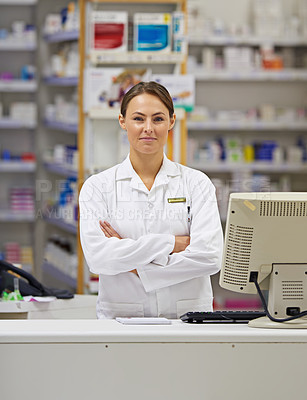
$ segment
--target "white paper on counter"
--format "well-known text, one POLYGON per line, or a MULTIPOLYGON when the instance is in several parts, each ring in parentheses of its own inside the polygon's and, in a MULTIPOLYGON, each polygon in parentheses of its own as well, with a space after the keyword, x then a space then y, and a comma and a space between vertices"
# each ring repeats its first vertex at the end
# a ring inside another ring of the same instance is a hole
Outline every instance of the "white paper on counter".
POLYGON ((171 321, 166 318, 160 317, 161 318, 147 317, 132 317, 128 318, 118 317, 115 320, 123 324, 132 325, 170 325, 171 321))
POLYGON ((33 296, 29 295, 31 296, 24 296, 23 298, 25 302, 33 302, 31 301, 44 303, 48 302, 51 302, 57 299, 53 296, 46 296, 42 297, 38 296, 33 296))

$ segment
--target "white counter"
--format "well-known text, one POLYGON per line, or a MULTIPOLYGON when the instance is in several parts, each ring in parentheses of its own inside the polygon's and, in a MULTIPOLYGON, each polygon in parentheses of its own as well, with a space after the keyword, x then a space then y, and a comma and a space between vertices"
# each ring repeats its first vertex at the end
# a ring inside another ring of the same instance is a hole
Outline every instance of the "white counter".
POLYGON ((188 324, 178 320, 173 320, 171 325, 124 325, 114 320, 94 320, 90 319, 85 321, 81 320, 34 320, 30 321, 16 320, 0 321, 0 343, 99 343, 184 343, 188 342, 195 343, 251 343, 277 343, 307 343, 307 330, 299 329, 267 329, 251 328, 244 324, 213 324, 209 325, 203 324, 188 324))
POLYGON ((0 347, 1 361, 0 366, 1 398, 13 400, 32 400, 36 398, 44 400, 82 400, 86 399, 101 400, 260 400, 284 400, 289 399, 306 400, 307 392, 305 381, 307 353, 307 330, 263 329, 251 328, 245 325, 201 325, 187 324, 177 320, 172 321, 172 325, 158 326, 127 326, 111 320, 1 320, 0 325, 0 347))

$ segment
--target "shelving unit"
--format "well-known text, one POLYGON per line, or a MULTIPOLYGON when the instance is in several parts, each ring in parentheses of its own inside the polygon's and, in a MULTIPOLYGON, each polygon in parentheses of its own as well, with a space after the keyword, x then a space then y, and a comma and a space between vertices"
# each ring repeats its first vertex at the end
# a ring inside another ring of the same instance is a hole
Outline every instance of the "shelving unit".
POLYGON ((187 125, 189 130, 204 131, 229 131, 233 132, 234 130, 239 131, 255 131, 260 132, 265 131, 276 132, 280 135, 280 131, 301 131, 305 132, 307 129, 307 122, 302 121, 298 121, 290 123, 282 122, 256 121, 249 122, 241 121, 217 121, 213 120, 209 121, 194 121, 188 120, 187 125))
POLYGON ((63 87, 69 86, 74 87, 78 86, 78 77, 48 77, 44 79, 44 81, 47 85, 54 86, 65 86, 63 87))
POLYGON ((0 0, 0 5, 12 5, 21 6, 32 5, 36 5, 38 0, 0 0))
POLYGON ((44 40, 49 43, 58 43, 70 41, 75 41, 79 40, 79 30, 74 30, 72 31, 63 31, 48 35, 44 35, 44 40))
POLYGON ((0 51, 15 52, 15 51, 26 52, 33 52, 37 50, 37 46, 36 43, 27 42, 25 41, 24 43, 16 42, 12 40, 0 40, 0 51))
MULTIPOLYGON (((78 89, 78 76, 69 76, 55 75, 45 72, 50 70, 52 56, 59 53, 64 47, 78 44, 79 36, 79 30, 61 31, 51 34, 46 34, 44 25, 47 14, 60 14, 62 9, 68 6, 69 0, 58 0, 54 2, 42 0, 39 3, 39 19, 41 24, 39 34, 39 59, 42 75, 39 91, 40 116, 39 127, 40 131, 39 144, 41 151, 38 171, 40 190, 40 217, 38 221, 39 229, 39 244, 40 252, 38 256, 39 274, 42 280, 46 285, 66 288, 76 292, 76 280, 67 275, 61 270, 61 266, 46 262, 45 257, 46 246, 50 237, 55 236, 68 240, 71 244, 72 251, 76 251, 77 224, 72 222, 74 216, 58 212, 59 197, 64 183, 68 179, 77 180, 78 172, 69 162, 65 163, 54 162, 49 153, 58 146, 73 147, 77 146, 78 126, 78 118, 66 117, 61 110, 56 110, 55 115, 47 115, 46 108, 55 103, 57 97, 61 96, 67 103, 78 89), (63 218, 67 216, 67 220, 63 218)), ((77 72, 79 66, 76 64, 77 72)))
POLYGON ((238 163, 229 163, 225 162, 217 163, 204 163, 197 162, 193 163, 189 163, 189 166, 196 169, 205 171, 208 173, 227 173, 231 174, 237 172, 258 172, 274 174, 281 174, 285 173, 290 174, 303 174, 303 175, 307 173, 307 166, 303 164, 273 164, 269 162, 238 163))
POLYGON ((44 218, 45 222, 54 226, 60 229, 65 232, 70 234, 75 235, 77 234, 77 226, 70 223, 68 223, 64 220, 58 217, 54 216, 48 217, 50 216, 44 216, 44 218))
POLYGON ((146 64, 166 64, 168 65, 172 63, 176 64, 185 62, 185 56, 174 52, 162 54, 158 54, 151 52, 144 54, 138 52, 132 51, 125 53, 110 53, 103 51, 96 50, 90 52, 88 56, 91 62, 96 65, 107 64, 146 64))
POLYGON ((0 129, 12 129, 17 130, 15 129, 20 129, 24 130, 25 129, 34 129, 38 126, 37 125, 36 123, 29 123, 25 121, 22 121, 14 120, 10 118, 7 118, 3 117, 5 118, 0 118, 0 129))
POLYGON ((78 132, 78 124, 70 124, 62 122, 56 121, 51 121, 45 120, 44 123, 45 127, 53 130, 57 130, 69 133, 76 134, 77 136, 78 132))
POLYGON ((240 71, 229 71, 225 70, 217 71, 204 71, 202 70, 193 72, 197 81, 247 81, 254 82, 265 81, 288 82, 307 82, 307 70, 289 69, 284 69, 279 71, 262 70, 240 71))
MULTIPOLYGON (((19 196, 16 192, 16 188, 24 190, 30 187, 35 197, 35 183, 37 168, 36 161, 22 161, 22 154, 30 152, 36 154, 36 135, 37 121, 29 122, 22 119, 14 119, 7 115, 13 102, 36 102, 37 91, 38 87, 37 78, 30 80, 21 79, 21 70, 24 65, 30 65, 37 66, 37 41, 33 34, 33 39, 29 40, 21 36, 11 34, 13 22, 19 20, 31 25, 36 25, 37 0, 0 0, 0 28, 6 30, 8 34, 6 39, 0 39, 0 72, 3 77, 0 81, 0 90, 3 112, 0 116, 0 141, 1 155, 0 166, 1 182, 0 205, 0 247, 1 257, 8 257, 4 253, 7 242, 16 243, 17 246, 30 248, 35 259, 36 242, 35 231, 36 227, 35 210, 26 210, 23 206, 19 196), (13 198, 18 204, 17 208, 12 204, 13 198)), ((22 262, 27 271, 35 272, 35 265, 30 264, 21 258, 18 262, 22 262)))
POLYGON ((225 36, 221 35, 217 36, 211 36, 201 37, 190 34, 188 40, 190 45, 213 46, 222 46, 237 45, 260 46, 269 43, 275 46, 293 46, 297 47, 306 45, 305 39, 301 38, 287 38, 289 37, 281 38, 264 37, 250 36, 225 36))
POLYGON ((73 169, 70 167, 65 165, 54 163, 48 162, 44 162, 44 167, 49 171, 56 174, 64 176, 68 176, 76 178, 78 177, 78 171, 73 169))
POLYGON ((6 172, 15 172, 24 173, 35 172, 36 168, 36 163, 34 162, 11 161, 10 161, 0 161, 0 171, 1 173, 6 172))
POLYGON ((37 89, 37 83, 35 80, 31 81, 27 81, 19 79, 13 79, 15 80, 7 81, 1 81, 0 79, 0 92, 4 93, 8 92, 9 93, 13 92, 16 93, 35 93, 37 89))
POLYGON ((31 223, 35 222, 35 218, 34 214, 16 213, 11 212, 11 210, 0 210, 0 222, 3 223, 31 223))
MULTIPOLYGON (((242 110, 250 108, 255 108, 262 104, 272 104, 277 107, 306 107, 305 91, 307 87, 307 68, 286 68, 278 70, 256 69, 241 69, 229 70, 220 68, 207 70, 201 65, 188 72, 194 74, 197 82, 196 104, 216 112, 220 110, 242 110)), ((233 120, 222 121, 213 119, 199 120, 188 119, 189 136, 199 141, 206 137, 228 138, 234 135, 247 144, 261 140, 281 141, 282 145, 286 147, 291 145, 297 136, 306 138, 307 120, 269 121, 258 119, 249 121, 233 120)), ((243 46, 255 49, 263 45, 269 44, 279 48, 302 49, 307 48, 307 38, 299 37, 259 37, 251 35, 244 35, 240 36, 219 34, 215 36, 206 35, 203 37, 197 36, 193 31, 189 33, 189 54, 196 56, 200 59, 203 49, 214 48, 221 54, 226 47, 230 46, 239 48, 243 46)), ((280 165, 257 163, 244 163, 230 164, 226 162, 216 163, 205 163, 189 160, 189 164, 210 173, 210 177, 215 178, 215 174, 243 172, 249 171, 269 174, 278 172, 292 175, 288 182, 295 181, 296 174, 301 175, 306 172, 304 163, 293 165, 286 162, 280 165)), ((217 19, 230 26, 237 24, 250 24, 250 20, 252 1, 242 3, 237 16, 226 1, 222 2, 223 6, 218 10, 212 0, 207 0, 203 2, 199 2, 200 12, 208 18, 217 19)), ((300 176, 298 182, 293 184, 292 190, 307 190, 300 176)), ((288 11, 295 10, 295 0, 286 6, 288 11)))

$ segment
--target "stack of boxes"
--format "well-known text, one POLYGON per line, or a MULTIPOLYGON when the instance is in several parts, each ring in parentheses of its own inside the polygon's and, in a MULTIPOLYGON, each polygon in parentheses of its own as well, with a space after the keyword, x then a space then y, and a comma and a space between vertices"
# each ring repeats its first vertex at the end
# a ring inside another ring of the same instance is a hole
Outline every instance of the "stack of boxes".
POLYGON ((30 273, 33 265, 33 254, 31 246, 22 246, 16 242, 5 242, 4 245, 4 249, 3 253, 0 253, 0 259, 3 259, 10 263, 19 265, 30 273))
POLYGON ((37 107, 36 103, 32 102, 13 102, 10 106, 10 118, 15 121, 18 121, 24 124, 29 125, 35 125, 37 120, 37 107))
POLYGON ((284 36, 284 17, 282 3, 280 0, 254 0, 253 3, 254 29, 254 34, 259 37, 274 38, 279 38, 284 36))
POLYGON ((16 214, 20 214, 28 216, 34 216, 35 212, 34 191, 32 187, 14 187, 10 189, 10 203, 11 211, 16 214))
POLYGON ((252 48, 248 47, 234 47, 230 46, 224 48, 224 69, 231 71, 236 71, 249 70, 253 69, 255 65, 254 58, 254 52, 252 48))

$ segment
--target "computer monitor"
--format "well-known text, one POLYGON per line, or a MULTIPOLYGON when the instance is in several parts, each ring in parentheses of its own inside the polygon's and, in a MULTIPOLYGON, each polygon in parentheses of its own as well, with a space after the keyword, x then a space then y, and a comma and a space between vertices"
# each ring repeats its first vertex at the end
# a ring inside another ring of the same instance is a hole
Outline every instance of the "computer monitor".
POLYGON ((221 287, 236 292, 253 294, 258 292, 261 298, 268 316, 253 320, 248 324, 255 327, 292 328, 307 328, 307 296, 307 193, 283 192, 261 192, 257 193, 234 193, 230 195, 225 234, 225 243, 220 280, 221 287), (268 308, 261 290, 268 290, 268 308))

